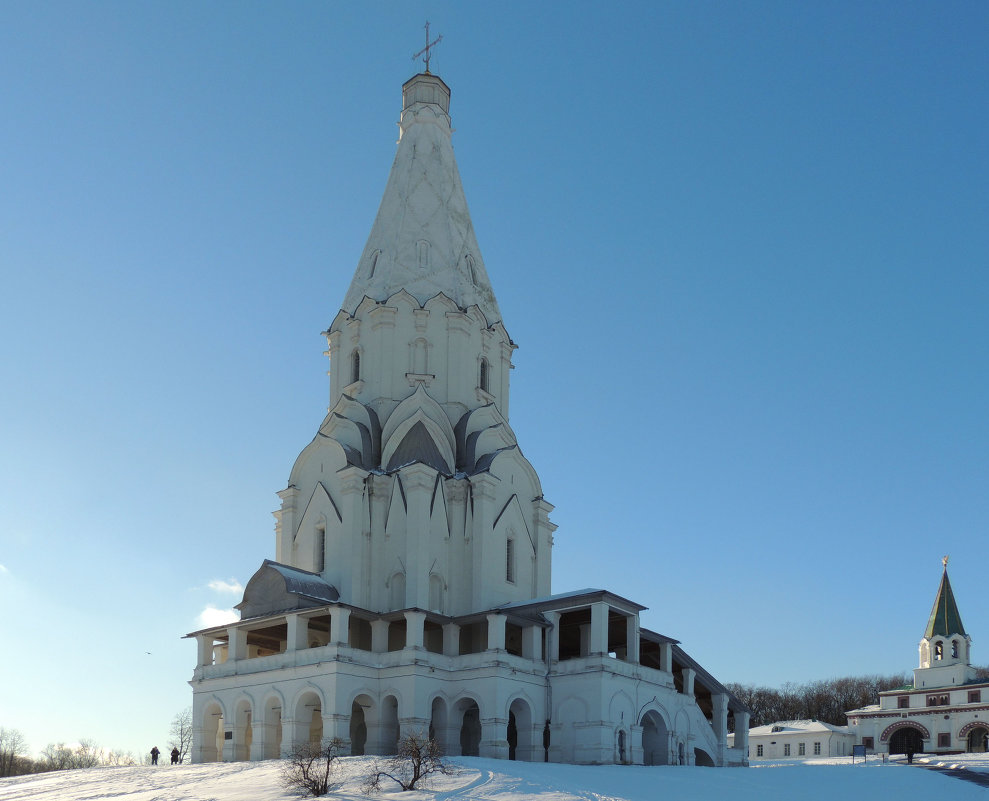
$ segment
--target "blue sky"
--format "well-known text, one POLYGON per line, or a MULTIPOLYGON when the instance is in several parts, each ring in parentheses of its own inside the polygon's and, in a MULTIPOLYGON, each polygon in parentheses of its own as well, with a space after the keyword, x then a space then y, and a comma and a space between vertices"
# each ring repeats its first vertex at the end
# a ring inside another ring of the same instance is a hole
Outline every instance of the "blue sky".
POLYGON ((454 146, 486 265, 516 351, 511 422, 555 509, 554 591, 603 586, 648 606, 643 625, 675 637, 720 680, 768 684, 911 669, 939 579, 941 555, 951 554, 950 575, 978 663, 989 664, 989 622, 980 605, 989 515, 989 145, 989 6, 983 3, 480 3, 398 3, 0 3, 0 494, 1 724, 22 730, 33 748, 84 737, 139 753, 164 742, 172 715, 190 703, 195 644, 183 639, 207 608, 226 609, 275 544, 271 514, 295 457, 314 435, 328 400, 323 331, 338 310, 374 218, 394 153, 401 84, 414 73, 426 18, 443 38, 431 66, 453 89, 454 146))

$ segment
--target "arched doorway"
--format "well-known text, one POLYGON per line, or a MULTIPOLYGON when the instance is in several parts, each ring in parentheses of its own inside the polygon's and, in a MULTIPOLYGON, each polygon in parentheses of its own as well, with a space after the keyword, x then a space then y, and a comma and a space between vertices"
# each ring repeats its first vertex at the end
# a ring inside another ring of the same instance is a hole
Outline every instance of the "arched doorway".
POLYGON ((989 751, 989 730, 985 727, 979 726, 968 732, 967 739, 967 751, 971 753, 984 753, 989 751))
POLYGON ((669 750, 668 745, 669 736, 665 721, 660 714, 652 709, 643 715, 641 723, 642 731, 643 765, 668 765, 669 750))
POLYGON ((311 747, 315 749, 320 748, 323 737, 323 724, 321 707, 318 706, 312 710, 309 729, 308 741, 311 747))
POLYGON ((360 756, 365 754, 368 736, 367 715, 372 709, 372 701, 368 695, 359 695, 352 703, 349 727, 349 736, 351 743, 351 756, 360 756))
POLYGON ((307 745, 317 748, 321 746, 323 735, 322 708, 321 698, 314 691, 304 692, 295 704, 294 717, 294 729, 291 744, 293 750, 307 745))
POLYGON ((506 736, 509 746, 509 760, 531 761, 534 759, 533 752, 533 726, 531 710, 528 703, 521 698, 517 698, 511 704, 509 710, 509 717, 506 736))
POLYGON ((479 756, 479 748, 481 737, 480 713, 477 703, 471 699, 465 699, 459 706, 463 711, 459 737, 461 756, 479 756))
POLYGON ((695 748, 695 760, 694 764, 697 766, 716 767, 713 758, 705 751, 699 748, 695 748))
POLYGON ((895 754, 920 753, 924 752, 922 734, 918 729, 908 726, 899 729, 890 736, 889 743, 889 754, 895 754))
POLYGON ((449 740, 448 714, 446 701, 441 696, 433 699, 431 706, 431 714, 428 732, 429 738, 438 744, 444 754, 454 753, 449 740))

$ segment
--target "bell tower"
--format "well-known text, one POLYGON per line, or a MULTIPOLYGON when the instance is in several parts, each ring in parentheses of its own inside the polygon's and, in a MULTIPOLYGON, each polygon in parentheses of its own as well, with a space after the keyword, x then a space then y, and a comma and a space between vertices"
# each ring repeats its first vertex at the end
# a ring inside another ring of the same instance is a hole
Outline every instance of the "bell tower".
POLYGON ((919 666, 914 672, 914 686, 918 688, 944 687, 963 684, 973 678, 975 673, 970 664, 971 639, 965 631, 947 573, 948 556, 942 559, 943 573, 924 635, 919 645, 919 666))

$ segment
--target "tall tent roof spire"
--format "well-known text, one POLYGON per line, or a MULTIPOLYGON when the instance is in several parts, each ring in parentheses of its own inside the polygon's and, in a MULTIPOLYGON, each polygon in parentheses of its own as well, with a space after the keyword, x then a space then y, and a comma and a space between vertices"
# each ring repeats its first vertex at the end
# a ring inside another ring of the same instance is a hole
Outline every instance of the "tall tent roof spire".
POLYGON ((342 309, 352 315, 365 296, 381 303, 403 289, 422 304, 441 292, 463 309, 477 304, 489 325, 501 321, 501 314, 481 257, 451 143, 450 89, 437 75, 421 72, 404 83, 399 144, 381 203, 342 309))
POLYGON ((953 634, 966 635, 950 583, 947 572, 947 556, 942 560, 943 572, 941 581, 924 635, 925 639, 929 639, 935 636, 948 636, 953 634))

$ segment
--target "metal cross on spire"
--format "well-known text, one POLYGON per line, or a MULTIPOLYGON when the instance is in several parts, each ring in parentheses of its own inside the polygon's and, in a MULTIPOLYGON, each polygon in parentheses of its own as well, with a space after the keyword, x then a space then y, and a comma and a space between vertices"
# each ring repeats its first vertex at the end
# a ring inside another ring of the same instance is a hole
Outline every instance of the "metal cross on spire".
POLYGON ((438 35, 434 41, 429 42, 429 30, 430 24, 427 20, 425 24, 425 39, 426 43, 425 47, 414 55, 411 60, 415 60, 424 55, 425 71, 428 75, 430 73, 429 64, 431 55, 430 50, 438 44, 443 39, 442 35, 438 35))

